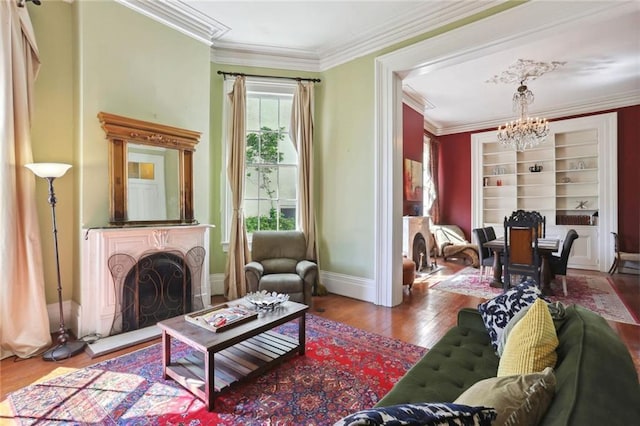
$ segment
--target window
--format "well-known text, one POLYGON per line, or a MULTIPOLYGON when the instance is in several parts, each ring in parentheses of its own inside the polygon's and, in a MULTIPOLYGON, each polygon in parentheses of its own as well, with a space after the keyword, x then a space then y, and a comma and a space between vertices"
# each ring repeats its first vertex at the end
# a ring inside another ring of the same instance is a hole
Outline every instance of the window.
MULTIPOLYGON (((292 103, 295 83, 286 83, 252 82, 247 79, 246 120, 246 138, 244 211, 247 230, 249 234, 257 230, 291 230, 296 229, 298 162, 297 152, 289 136, 292 103)), ((227 183, 225 234, 228 240, 231 215, 230 189, 227 183)), ((232 82, 227 81, 226 94, 231 90, 232 82)), ((226 156, 223 170, 226 170, 226 156)), ((226 172, 224 176, 226 183, 226 172)))

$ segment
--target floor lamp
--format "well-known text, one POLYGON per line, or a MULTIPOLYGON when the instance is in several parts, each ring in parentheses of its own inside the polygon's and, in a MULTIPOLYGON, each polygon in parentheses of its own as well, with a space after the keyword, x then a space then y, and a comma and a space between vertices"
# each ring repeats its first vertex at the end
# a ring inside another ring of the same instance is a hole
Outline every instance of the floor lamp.
POLYGON ((48 201, 51 207, 52 215, 54 246, 57 274, 57 288, 59 307, 59 334, 57 340, 57 345, 46 351, 43 355, 44 361, 56 361, 72 357, 82 351, 85 345, 84 341, 69 341, 69 336, 65 329, 63 309, 62 292, 58 246, 56 216, 55 210, 56 200, 54 191, 53 182, 56 178, 62 177, 72 166, 68 164, 56 163, 33 163, 24 165, 36 175, 47 180, 49 187, 49 196, 48 201))

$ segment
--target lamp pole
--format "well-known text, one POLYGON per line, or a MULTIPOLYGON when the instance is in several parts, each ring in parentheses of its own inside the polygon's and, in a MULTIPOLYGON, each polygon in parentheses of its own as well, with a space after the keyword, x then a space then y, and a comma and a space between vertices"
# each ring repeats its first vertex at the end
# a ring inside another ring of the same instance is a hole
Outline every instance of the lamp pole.
POLYGON ((48 184, 48 201, 51 207, 55 258, 56 263, 57 285, 57 289, 59 308, 59 326, 57 344, 43 354, 44 361, 56 361, 72 357, 82 351, 85 345, 85 341, 69 341, 69 335, 65 329, 60 268, 58 244, 58 235, 55 206, 57 202, 54 189, 53 182, 55 178, 63 176, 71 166, 67 164, 55 163, 35 163, 24 165, 28 168, 35 174, 47 180, 48 184))

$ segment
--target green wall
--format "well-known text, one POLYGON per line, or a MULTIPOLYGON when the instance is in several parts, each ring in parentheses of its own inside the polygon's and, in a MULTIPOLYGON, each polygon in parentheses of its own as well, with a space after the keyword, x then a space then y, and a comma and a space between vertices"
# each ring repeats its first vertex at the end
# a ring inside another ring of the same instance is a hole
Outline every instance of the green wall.
MULTIPOLYGON (((211 187, 209 160, 210 50, 208 46, 113 1, 77 2, 48 1, 39 7, 29 6, 43 64, 36 86, 36 115, 33 125, 34 161, 62 161, 71 163, 74 167, 68 175, 55 182, 59 203, 59 240, 65 301, 72 297, 79 302, 79 290, 82 228, 107 226, 109 217, 108 145, 96 115, 102 111, 202 132, 201 142, 197 145, 194 157, 194 202, 196 219, 202 223, 209 223, 211 187)), ((51 240, 49 211, 44 184, 38 184, 38 204, 44 253, 47 302, 52 303, 57 300, 52 246, 45 245, 51 240)))

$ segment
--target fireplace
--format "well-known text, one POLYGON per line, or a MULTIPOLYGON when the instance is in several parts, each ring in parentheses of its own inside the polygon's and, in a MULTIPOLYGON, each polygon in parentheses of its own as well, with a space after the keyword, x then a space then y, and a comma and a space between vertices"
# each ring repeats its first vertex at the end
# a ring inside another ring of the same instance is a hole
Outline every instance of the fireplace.
POLYGON ((209 266, 209 225, 184 225, 186 226, 105 228, 85 230, 82 253, 81 305, 78 314, 78 336, 96 334, 105 337, 144 328, 164 319, 200 309, 210 304, 209 266))
POLYGON ((430 240, 429 217, 425 216, 403 216, 403 254, 415 262, 417 271, 425 271, 433 268, 430 257, 430 240))
POLYGON ((199 279, 205 252, 204 247, 194 247, 185 255, 178 251, 159 251, 145 254, 137 260, 127 254, 121 253, 112 255, 108 262, 114 284, 114 292, 120 297, 116 305, 116 310, 110 333, 112 335, 136 330, 154 325, 159 321, 197 310, 203 309, 205 302, 201 299, 200 283, 199 279))

